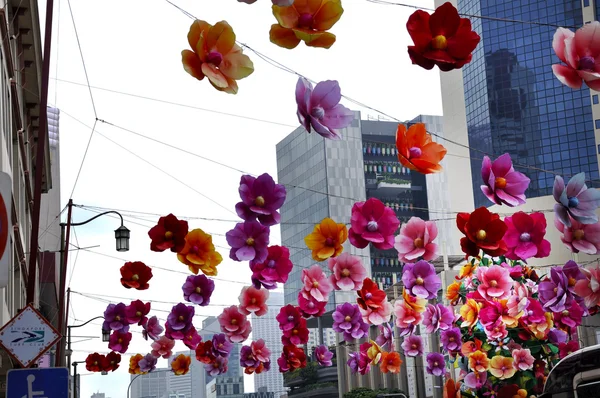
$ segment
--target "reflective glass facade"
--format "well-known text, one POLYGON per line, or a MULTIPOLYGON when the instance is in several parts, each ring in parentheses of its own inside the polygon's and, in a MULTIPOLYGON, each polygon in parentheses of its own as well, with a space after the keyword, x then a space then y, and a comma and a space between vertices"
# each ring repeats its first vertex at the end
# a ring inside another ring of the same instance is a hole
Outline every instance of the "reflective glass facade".
MULTIPOLYGON (((471 18, 472 26, 483 38, 474 53, 472 62, 463 68, 466 114, 472 161, 472 175, 476 207, 492 205, 481 193, 481 151, 498 156, 506 152, 510 153, 515 163, 558 172, 567 176, 582 171, 586 172, 586 178, 599 179, 590 92, 588 88, 573 90, 561 84, 552 73, 551 65, 559 62, 551 45, 556 28, 537 25, 471 18)), ((538 21, 565 26, 579 26, 583 24, 581 0, 519 0, 509 1, 481 0, 457 0, 459 13, 528 21, 538 21)), ((515 167, 532 179, 526 195, 530 197, 550 195, 555 175, 545 172, 515 167)))

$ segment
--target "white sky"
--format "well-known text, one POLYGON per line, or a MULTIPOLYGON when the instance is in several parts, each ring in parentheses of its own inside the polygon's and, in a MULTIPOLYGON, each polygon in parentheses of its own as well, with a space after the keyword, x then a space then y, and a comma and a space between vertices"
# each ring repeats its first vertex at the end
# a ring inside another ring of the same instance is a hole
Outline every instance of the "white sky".
MULTIPOLYGON (((240 92, 235 96, 216 91, 206 80, 200 82, 185 73, 181 64, 181 50, 188 47, 186 36, 192 21, 164 0, 121 0, 83 1, 72 0, 72 6, 91 85, 286 124, 290 127, 259 122, 93 90, 98 118, 254 174, 268 172, 276 176, 275 145, 297 126, 294 90, 298 77, 275 68, 246 50, 255 65, 255 73, 239 82, 240 92)), ((212 23, 225 19, 232 25, 239 41, 315 80, 335 79, 339 81, 344 94, 401 119, 409 119, 421 114, 442 114, 438 70, 426 71, 411 64, 405 47, 411 43, 404 25, 413 9, 373 4, 363 0, 344 0, 345 13, 332 30, 339 39, 330 50, 308 48, 302 43, 294 50, 282 49, 270 43, 267 31, 275 20, 270 10, 271 0, 259 0, 251 6, 232 0, 173 0, 179 5, 198 17, 212 23)), ((229 219, 237 217, 125 151, 98 134, 103 134, 231 210, 238 201, 239 173, 138 137, 99 122, 72 200, 77 204, 154 213, 229 219)), ((126 290, 119 284, 121 260, 81 251, 70 253, 71 267, 77 263, 69 286, 76 292, 172 302, 184 301, 180 290, 186 275, 156 270, 149 290, 145 292, 126 290)), ((95 119, 88 88, 51 79, 49 101, 62 110, 60 125, 62 202, 67 203, 91 131, 66 115, 70 114, 91 127, 95 119)), ((127 253, 116 253, 113 233, 118 221, 105 216, 76 230, 79 245, 83 247, 99 245, 96 252, 186 272, 173 253, 154 253, 149 250, 148 228, 159 218, 150 216, 149 221, 128 219, 126 225, 131 231, 131 250, 127 253)), ((85 84, 84 72, 66 0, 56 0, 51 77, 85 84)), ((125 398, 128 381, 128 356, 124 356, 121 368, 109 376, 87 375, 81 377, 81 397, 86 398, 98 390, 113 398, 125 398)), ((102 314, 107 304, 73 294, 71 315, 82 322, 102 314)), ((248 264, 229 261, 227 249, 218 249, 225 259, 219 267, 219 278, 239 282, 250 281, 248 264)), ((218 281, 211 301, 216 304, 236 304, 242 283, 218 281)), ((90 351, 108 352, 107 344, 97 339, 74 344, 73 361, 83 361, 90 351)), ((222 235, 233 227, 233 222, 190 221, 190 227, 222 235)), ((129 353, 148 353, 150 344, 135 332, 129 353)), ((92 325, 73 331, 76 336, 100 336, 100 326, 92 325)), ((200 315, 218 315, 223 307, 196 308, 200 315)), ((81 221, 93 216, 91 212, 76 209, 73 220, 81 221)), ((346 106, 363 111, 363 118, 377 114, 345 102, 346 106)), ((227 246, 224 236, 213 236, 216 246, 227 246)), ((279 243, 279 228, 273 228, 271 243, 279 243)), ((432 8, 433 1, 414 1, 410 3, 432 8)), ((169 310, 172 305, 155 303, 152 308, 169 310)), ((246 377, 246 391, 253 391, 252 378, 246 377)), ((43 24, 45 1, 40 1, 40 12, 43 24)), ((179 341, 175 349, 186 349, 179 341)), ((166 318, 166 313, 157 312, 158 317, 166 318)), ((200 316, 194 324, 202 325, 200 316)), ((278 372, 276 362, 271 371, 278 372)))

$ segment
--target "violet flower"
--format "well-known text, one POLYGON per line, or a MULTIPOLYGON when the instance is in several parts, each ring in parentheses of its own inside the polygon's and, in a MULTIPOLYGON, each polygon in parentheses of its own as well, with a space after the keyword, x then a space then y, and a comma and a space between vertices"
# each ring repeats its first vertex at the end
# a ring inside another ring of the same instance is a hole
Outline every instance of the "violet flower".
POLYGON ((575 290, 574 289, 575 285, 578 281, 586 279, 586 277, 581 270, 578 264, 574 260, 570 260, 563 266, 562 271, 567 281, 567 287, 569 292, 578 300, 579 296, 575 294, 575 290))
POLYGON ((175 331, 187 331, 192 325, 192 320, 195 313, 195 310, 193 306, 188 306, 182 303, 180 303, 175 306, 173 306, 171 311, 167 318, 167 324, 169 328, 175 331))
POLYGON ((394 351, 393 330, 390 324, 387 322, 377 326, 380 334, 377 336, 375 341, 378 346, 388 351, 394 351))
POLYGON ((202 306, 206 306, 210 304, 210 299, 215 287, 214 281, 208 278, 203 274, 198 275, 191 275, 187 277, 185 282, 182 286, 183 295, 186 301, 202 306))
POLYGON ((421 260, 413 264, 409 263, 404 265, 402 280, 407 291, 417 298, 432 299, 437 298, 437 294, 442 285, 440 278, 436 274, 434 266, 426 261, 421 260))
POLYGON ((239 191, 240 197, 242 201, 236 204, 235 208, 239 217, 246 221, 253 221, 257 219, 263 226, 272 226, 280 223, 280 215, 277 210, 281 208, 286 198, 286 190, 284 186, 280 184, 276 184, 273 179, 267 172, 257 177, 253 177, 249 175, 243 175, 240 182, 239 191))
POLYGON ((568 289, 568 281, 563 272, 561 267, 551 267, 550 278, 539 283, 538 294, 540 302, 545 310, 555 312, 563 312, 573 299, 573 294, 568 289))
POLYGON ((564 343, 566 342, 568 338, 568 334, 564 331, 560 329, 554 328, 552 328, 548 333, 548 338, 549 342, 553 344, 564 343))
POLYGON ((228 358, 221 357, 217 357, 210 363, 205 365, 205 369, 208 374, 213 377, 222 374, 226 373, 228 369, 228 358))
POLYGON ((436 352, 428 353, 426 358, 427 364, 426 369, 427 373, 438 377, 444 375, 446 370, 445 365, 445 360, 442 354, 436 352))
POLYGON ((187 331, 184 336, 182 340, 185 345, 191 350, 195 350, 198 345, 202 342, 202 338, 198 333, 197 329, 192 325, 187 331))
POLYGON ((256 368, 260 365, 260 361, 254 357, 251 347, 249 346, 243 345, 240 351, 240 366, 245 368, 247 367, 256 368))
POLYGON ((347 365, 349 366, 353 374, 357 372, 358 372, 358 364, 360 356, 360 352, 350 352, 348 355, 347 365))
POLYGON ((146 354, 138 363, 139 369, 141 373, 148 373, 154 371, 156 368, 157 362, 157 358, 150 354, 146 354))
POLYGON ((333 321, 333 328, 337 333, 342 333, 345 341, 350 342, 354 339, 359 339, 366 336, 368 333, 369 326, 363 320, 358 305, 349 303, 338 305, 332 315, 333 321))
POLYGON ((142 324, 143 329, 142 334, 144 339, 147 340, 149 338, 154 341, 158 339, 165 329, 159 324, 159 319, 155 316, 150 317, 144 324, 142 324))
POLYGON ((453 310, 447 307, 442 304, 429 304, 426 309, 423 315, 423 324, 426 328, 426 334, 435 333, 438 329, 443 330, 449 329, 452 325, 454 321, 454 315, 453 310))
POLYGON ((411 357, 415 357, 423 355, 423 351, 424 349, 422 337, 419 335, 412 334, 404 338, 404 340, 401 346, 404 352, 405 356, 411 357))
POLYGON ((529 185, 530 179, 522 173, 515 171, 509 154, 505 153, 492 162, 488 156, 484 156, 482 164, 481 172, 484 183, 481 187, 482 192, 489 200, 498 205, 504 204, 510 207, 521 205, 526 203, 525 192, 529 185))
POLYGON ((331 351, 329 351, 328 347, 324 345, 319 345, 321 346, 316 347, 314 351, 314 355, 316 360, 320 366, 324 367, 328 367, 332 366, 332 362, 333 354, 331 351))
POLYGON ((273 289, 277 288, 277 283, 286 283, 289 275, 293 268, 293 264, 290 260, 290 253, 288 248, 274 245, 276 246, 268 246, 268 255, 264 262, 253 262, 249 264, 252 272, 252 282, 257 289, 260 289, 261 285, 267 289, 273 289))
POLYGON ((108 330, 124 332, 129 332, 129 325, 127 321, 127 317, 126 310, 127 306, 123 303, 119 303, 117 304, 109 304, 106 309, 104 313, 104 320, 102 328, 104 330, 108 330))
POLYGON ((459 351, 462 345, 461 334, 459 327, 452 327, 441 332, 440 339, 442 343, 443 347, 446 351, 459 351))
POLYGON ((212 340, 213 348, 212 350, 215 357, 221 356, 222 357, 229 357, 233 347, 233 345, 227 338, 225 334, 221 333, 222 334, 214 334, 212 340))
POLYGON ((553 188, 553 196, 557 203, 554 207, 555 216, 561 223, 568 227, 571 227, 571 221, 569 215, 577 221, 583 224, 593 224, 598 222, 598 217, 595 212, 600 205, 600 191, 593 188, 588 188, 585 182, 585 173, 582 172, 573 176, 565 186, 564 179, 560 176, 556 176, 553 188))
POLYGON ((229 257, 235 261, 247 261, 259 263, 264 262, 268 256, 269 232, 269 228, 262 225, 256 221, 247 221, 243 223, 239 223, 231 230, 226 233, 226 240, 231 248, 229 257))

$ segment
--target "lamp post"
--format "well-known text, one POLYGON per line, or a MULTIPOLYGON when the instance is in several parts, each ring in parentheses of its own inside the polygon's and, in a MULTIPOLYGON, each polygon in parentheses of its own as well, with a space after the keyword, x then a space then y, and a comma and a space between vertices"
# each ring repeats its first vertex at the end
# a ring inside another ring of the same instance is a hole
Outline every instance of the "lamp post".
MULTIPOLYGON (((76 223, 71 222, 73 202, 70 198, 68 204, 67 221, 60 224, 61 230, 60 280, 60 284, 58 328, 59 334, 63 336, 64 331, 67 326, 68 310, 65 306, 65 297, 68 251, 70 240, 70 233, 71 227, 84 225, 104 215, 111 214, 115 214, 119 216, 121 220, 121 226, 115 230, 116 250, 120 252, 124 252, 129 250, 129 245, 130 231, 124 226, 123 217, 118 211, 107 211, 99 214, 85 221, 76 223)), ((60 367, 64 363, 62 353, 65 343, 62 339, 57 345, 57 350, 55 364, 56 367, 60 367)), ((67 302, 67 308, 69 303, 67 302)))
MULTIPOLYGON (((132 378, 129 384, 127 389, 127 393, 126 397, 129 398, 130 398, 130 390, 133 383, 137 378, 146 374, 149 374, 147 373, 143 374, 139 374, 132 378)), ((153 373, 168 372, 172 370, 170 369, 157 369, 149 373, 153 373)))
MULTIPOLYGON (((67 367, 70 373, 71 365, 71 357, 72 353, 71 344, 71 328, 77 328, 82 327, 86 325, 95 320, 104 319, 104 316, 98 316, 89 320, 82 324, 76 325, 67 326, 67 348, 65 352, 67 359, 67 367)), ((109 335, 110 337, 110 332, 103 329, 102 332, 102 341, 104 342, 108 341, 109 335)), ((69 291, 70 294, 70 288, 69 291)), ((76 370, 76 364, 75 367, 76 370)))

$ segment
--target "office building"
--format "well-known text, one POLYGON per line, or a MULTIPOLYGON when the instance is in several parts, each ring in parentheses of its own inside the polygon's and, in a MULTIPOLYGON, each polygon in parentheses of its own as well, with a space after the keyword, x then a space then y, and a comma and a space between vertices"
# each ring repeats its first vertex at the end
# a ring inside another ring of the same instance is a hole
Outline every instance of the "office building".
POLYGON ((136 377, 137 375, 130 375, 131 385, 131 389, 130 398, 143 398, 147 397, 162 398, 166 396, 168 392, 168 380, 171 372, 167 369, 156 369, 155 371, 136 377))
POLYGON ((274 398, 277 396, 274 392, 268 391, 258 391, 260 392, 246 393, 244 394, 244 398, 274 398))
POLYGON ((167 388, 169 392, 179 395, 182 395, 186 398, 205 398, 201 393, 205 390, 206 382, 206 372, 203 364, 196 359, 194 351, 187 350, 189 351, 176 352, 170 359, 170 363, 180 354, 186 355, 192 358, 189 372, 187 374, 178 376, 171 372, 169 372, 167 379, 167 388))
MULTIPOLYGON (((329 347, 333 346, 337 343, 336 337, 337 339, 336 333, 333 329, 329 328, 323 328, 323 344, 329 347)), ((318 329, 310 328, 309 331, 309 339, 307 344, 309 351, 313 348, 320 345, 318 333, 318 329)))

